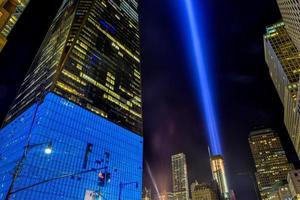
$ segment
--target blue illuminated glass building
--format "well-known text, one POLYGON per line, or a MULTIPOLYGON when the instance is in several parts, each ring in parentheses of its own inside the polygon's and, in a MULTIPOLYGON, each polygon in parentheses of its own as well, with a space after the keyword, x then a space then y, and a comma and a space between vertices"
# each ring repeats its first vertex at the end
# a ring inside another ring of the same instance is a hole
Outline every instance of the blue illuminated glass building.
POLYGON ((75 200, 112 199, 140 200, 142 191, 142 160, 143 148, 141 86, 141 75, 139 47, 139 31, 137 9, 138 5, 136 0, 65 0, 51 26, 39 51, 36 56, 16 98, 7 115, 0 133, 0 199, 41 199, 45 200, 62 199, 75 200))

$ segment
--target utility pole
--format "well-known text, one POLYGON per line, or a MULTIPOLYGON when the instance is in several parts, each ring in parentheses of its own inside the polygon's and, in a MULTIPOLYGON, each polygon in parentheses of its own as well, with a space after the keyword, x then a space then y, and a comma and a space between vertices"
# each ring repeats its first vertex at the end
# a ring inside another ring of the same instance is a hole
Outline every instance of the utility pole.
POLYGON ((36 106, 35 104, 35 108, 33 116, 30 127, 28 135, 27 142, 22 155, 20 159, 21 160, 18 160, 14 171, 13 173, 12 180, 10 184, 6 195, 5 200, 9 200, 11 194, 15 183, 18 177, 21 172, 24 162, 26 159, 28 152, 32 147, 29 143, 31 138, 32 130, 36 117, 37 112, 39 107, 40 102, 38 99, 36 106))
POLYGON ((98 170, 106 169, 106 167, 102 167, 100 168, 94 168, 87 170, 82 171, 68 174, 63 175, 49 179, 39 182, 36 183, 25 187, 23 188, 21 188, 11 192, 10 194, 14 194, 31 188, 36 186, 50 182, 57 180, 66 178, 79 175, 88 173, 93 172, 100 171, 98 170))

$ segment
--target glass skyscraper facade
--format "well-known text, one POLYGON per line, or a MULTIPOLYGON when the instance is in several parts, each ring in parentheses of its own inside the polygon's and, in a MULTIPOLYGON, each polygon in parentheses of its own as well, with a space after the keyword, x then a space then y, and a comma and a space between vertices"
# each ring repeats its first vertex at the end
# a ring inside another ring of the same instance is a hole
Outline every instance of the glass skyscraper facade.
POLYGON ((2 185, 0 185, 0 199, 4 199, 12 180, 14 184, 12 192, 24 187, 56 177, 101 167, 105 168, 69 178, 64 178, 46 183, 12 194, 10 199, 85 199, 100 194, 105 199, 125 199, 132 200, 141 199, 142 185, 142 157, 143 147, 140 56, 139 51, 139 32, 137 8, 138 4, 136 0, 65 0, 52 24, 38 53, 5 120, 1 135, 1 155, 3 161, 0 165, 2 185), (42 154, 42 147, 26 148, 26 158, 17 177, 14 182, 12 174, 24 152, 24 147, 46 142, 51 144, 53 148, 53 153, 49 155, 42 154), (111 177, 109 182, 103 186, 98 186, 99 173, 109 173, 111 177))
POLYGON ((294 43, 297 47, 300 52, 300 1, 298 0, 277 0, 277 3, 279 7, 284 23, 286 24, 287 30, 290 36, 294 43))
POLYGON ((7 41, 7 38, 9 34, 13 28, 23 12, 30 1, 31 0, 0 0, 0 53, 7 41))
POLYGON ((46 38, 40 50, 35 59, 33 64, 22 85, 15 102, 6 119, 6 124, 22 112, 35 101, 36 96, 43 96, 47 91, 51 91, 124 127, 129 129, 138 134, 142 134, 141 86, 138 21, 137 10, 137 2, 133 0, 113 1, 96 1, 70 0, 65 2, 54 21, 46 38))
POLYGON ((300 154, 300 114, 298 108, 299 104, 298 95, 299 85, 300 63, 300 51, 296 47, 287 31, 285 24, 282 21, 271 26, 267 27, 266 33, 264 36, 265 58, 267 64, 269 68, 270 75, 284 107, 284 122, 289 133, 290 137, 299 156, 300 154))

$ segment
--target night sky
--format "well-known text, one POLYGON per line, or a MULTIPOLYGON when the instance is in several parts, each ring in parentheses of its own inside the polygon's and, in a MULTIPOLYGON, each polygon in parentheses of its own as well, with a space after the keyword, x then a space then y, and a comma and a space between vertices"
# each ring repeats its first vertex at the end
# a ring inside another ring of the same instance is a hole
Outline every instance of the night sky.
MULTIPOLYGON (((283 113, 282 106, 268 73, 268 69, 264 61, 263 46, 263 35, 265 31, 265 26, 276 22, 281 19, 275 0, 254 0, 250 1, 230 0, 210 0, 205 2, 208 39, 211 45, 208 49, 211 61, 211 79, 222 144, 230 186, 236 192, 238 199, 249 200, 255 199, 255 195, 250 178, 246 176, 238 176, 239 173, 254 171, 254 165, 251 157, 247 139, 249 133, 253 128, 263 126, 275 129, 281 135, 291 163, 297 160, 283 124, 283 113)), ((145 146, 144 150, 145 160, 149 163, 160 190, 165 191, 171 191, 171 155, 176 153, 183 152, 187 155, 189 181, 207 181, 211 180, 205 126, 200 105, 196 98, 196 94, 184 50, 184 44, 172 4, 180 0, 140 0, 140 11, 143 87, 144 127, 145 146)), ((8 44, 0 55, 0 119, 3 120, 38 49, 62 0, 43 1, 39 0, 32 0, 10 36, 8 44)), ((144 173, 145 186, 153 187, 146 169, 144 173)))

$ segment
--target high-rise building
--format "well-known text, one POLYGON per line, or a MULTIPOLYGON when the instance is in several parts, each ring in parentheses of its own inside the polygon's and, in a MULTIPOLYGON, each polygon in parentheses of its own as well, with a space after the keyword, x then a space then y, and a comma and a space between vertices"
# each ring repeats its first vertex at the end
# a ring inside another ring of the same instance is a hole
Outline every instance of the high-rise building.
POLYGON ((288 162, 285 152, 281 144, 279 136, 271 129, 260 129, 262 130, 257 130, 250 133, 249 138, 249 143, 254 161, 255 162, 256 172, 255 174, 258 187, 262 200, 266 200, 271 193, 273 185, 279 181, 286 180, 288 172, 294 168, 292 164, 288 162))
POLYGON ((0 133, 0 150, 1 154, 0 167, 1 174, 0 199, 76 199, 80 200, 100 195, 104 199, 115 199, 140 200, 142 196, 142 162, 143 146, 142 127, 141 74, 139 46, 138 4, 136 0, 65 0, 54 20, 38 53, 5 120, 4 126, 0 133), (45 154, 40 150, 51 145, 52 149, 45 154), (55 177, 66 177, 57 179, 55 177))
POLYGON ((229 192, 227 179, 225 171, 224 160, 222 156, 220 155, 210 156, 211 171, 212 171, 213 180, 217 183, 220 194, 223 199, 228 199, 230 198, 230 194, 229 192))
POLYGON ((186 158, 185 154, 181 153, 180 154, 172 155, 172 174, 173 188, 174 200, 189 200, 189 193, 188 182, 187 167, 186 158))
POLYGON ((282 17, 287 29, 290 36, 300 52, 300 2, 297 0, 289 1, 291 0, 277 0, 278 6, 279 6, 282 17))
POLYGON ((297 170, 293 170, 289 172, 287 178, 289 189, 291 193, 291 195, 293 199, 294 200, 300 200, 300 171, 299 169, 297 170))
POLYGON ((23 12, 28 4, 30 0, 0 0, 0 53, 7 41, 7 37, 23 12))
POLYGON ((284 121, 289 134, 291 139, 298 154, 300 157, 300 119, 298 95, 299 85, 300 63, 300 53, 291 39, 285 27, 284 23, 281 22, 268 27, 267 28, 267 32, 264 37, 265 55, 265 59, 270 71, 270 75, 284 107, 284 121))
POLYGON ((212 186, 206 183, 202 183, 200 184, 196 181, 191 184, 191 188, 192 200, 219 200, 218 197, 216 190, 215 192, 212 186))

